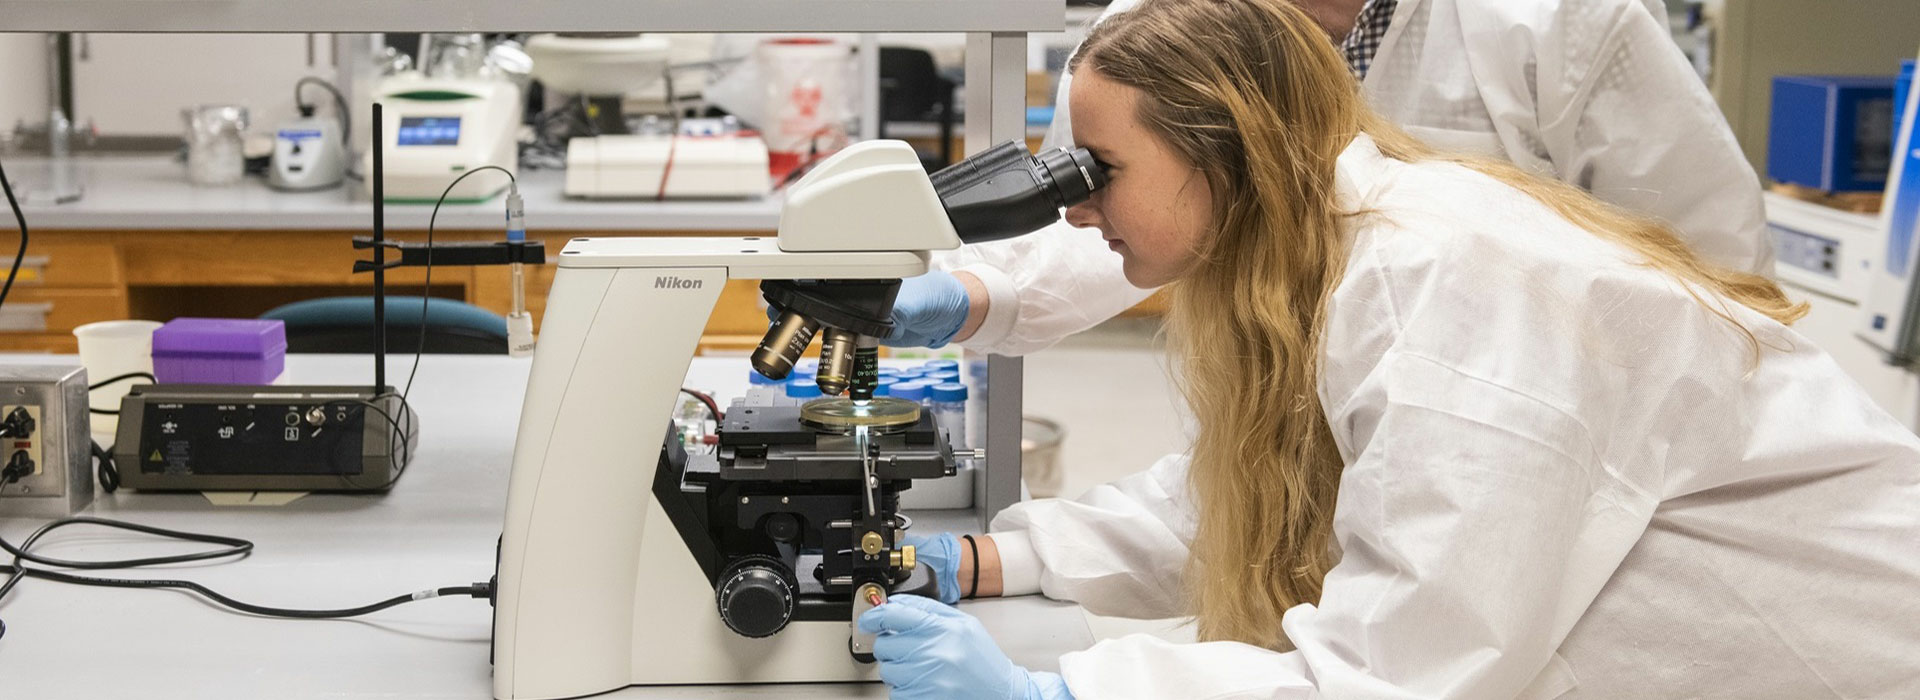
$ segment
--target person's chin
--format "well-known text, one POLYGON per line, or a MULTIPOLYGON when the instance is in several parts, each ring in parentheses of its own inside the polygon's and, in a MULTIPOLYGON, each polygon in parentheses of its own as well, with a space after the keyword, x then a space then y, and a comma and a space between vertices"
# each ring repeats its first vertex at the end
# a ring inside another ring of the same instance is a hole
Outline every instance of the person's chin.
POLYGON ((1123 274, 1130 285, 1140 289, 1152 289, 1160 286, 1159 282, 1154 282, 1138 261, 1122 252, 1123 266, 1123 274))

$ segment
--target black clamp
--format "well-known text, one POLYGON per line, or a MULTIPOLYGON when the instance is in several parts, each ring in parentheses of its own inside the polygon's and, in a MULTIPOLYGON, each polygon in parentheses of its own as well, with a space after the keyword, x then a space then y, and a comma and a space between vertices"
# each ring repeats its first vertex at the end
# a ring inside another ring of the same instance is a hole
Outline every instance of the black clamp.
POLYGON ((354 273, 401 267, 427 266, 430 262, 436 266, 475 266, 521 264, 545 264, 544 242, 536 240, 514 241, 478 241, 438 242, 431 244, 384 240, 376 244, 371 237, 357 236, 352 239, 354 249, 371 249, 377 247, 399 251, 398 259, 389 259, 378 265, 371 261, 355 260, 354 273))

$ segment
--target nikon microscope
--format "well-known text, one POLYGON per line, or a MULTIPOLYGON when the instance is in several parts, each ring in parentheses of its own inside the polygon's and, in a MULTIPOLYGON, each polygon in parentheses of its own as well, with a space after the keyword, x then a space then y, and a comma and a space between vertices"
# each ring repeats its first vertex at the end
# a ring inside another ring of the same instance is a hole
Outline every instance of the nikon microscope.
POLYGON ((926 272, 930 251, 1024 234, 1058 220, 1062 209, 1085 201, 1105 184, 1105 174, 1087 151, 1058 149, 1035 156, 1013 141, 928 176, 910 146, 894 140, 855 144, 823 162, 789 189, 776 238, 576 238, 561 252, 520 421, 498 558, 493 653, 495 698, 515 700, 580 697, 634 685, 857 681, 877 679, 870 643, 851 622, 907 583, 916 566, 897 496, 914 481, 954 474, 953 447, 914 403, 872 395, 877 382, 877 338, 886 335, 900 279, 926 272), (755 371, 783 377, 816 334, 824 336, 818 381, 825 397, 797 407, 737 407, 725 415, 714 454, 687 454, 671 436, 669 416, 705 323, 728 279, 757 279, 777 316, 752 359, 755 371))

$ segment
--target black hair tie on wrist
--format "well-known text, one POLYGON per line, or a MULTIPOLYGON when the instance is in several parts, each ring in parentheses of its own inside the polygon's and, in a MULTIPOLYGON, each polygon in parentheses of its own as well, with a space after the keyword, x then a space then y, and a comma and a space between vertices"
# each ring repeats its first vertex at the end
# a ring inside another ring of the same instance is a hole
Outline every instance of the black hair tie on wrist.
POLYGON ((979 565, 979 556, 977 543, 971 534, 960 536, 968 543, 973 565, 970 586, 968 592, 963 598, 968 599, 977 599, 980 570, 979 565))

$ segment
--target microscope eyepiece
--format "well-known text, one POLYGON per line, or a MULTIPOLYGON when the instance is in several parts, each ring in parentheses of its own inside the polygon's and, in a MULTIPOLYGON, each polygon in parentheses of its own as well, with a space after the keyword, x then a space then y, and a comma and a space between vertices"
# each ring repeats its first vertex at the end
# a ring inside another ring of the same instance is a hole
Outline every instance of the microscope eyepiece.
POLYGON ((1104 171, 1086 149, 1074 149, 1056 148, 1039 153, 1035 158, 1050 177, 1061 200, 1061 208, 1070 207, 1087 200, 1092 194, 1105 186, 1106 180, 1104 171))
POLYGON ((1019 141, 1009 141, 932 174, 930 180, 962 242, 973 243, 996 240, 1026 234, 1059 220, 1061 209, 1082 203, 1106 184, 1106 177, 1095 159, 1084 149, 1053 149, 1034 156, 1019 141))

